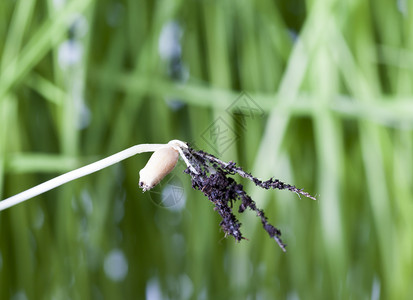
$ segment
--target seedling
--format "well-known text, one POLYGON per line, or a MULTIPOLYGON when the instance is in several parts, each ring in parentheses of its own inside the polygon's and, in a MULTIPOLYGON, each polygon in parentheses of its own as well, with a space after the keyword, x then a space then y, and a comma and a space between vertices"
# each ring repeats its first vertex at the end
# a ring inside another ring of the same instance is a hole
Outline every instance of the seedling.
POLYGON ((188 166, 184 172, 191 176, 192 187, 203 192, 214 205, 222 220, 220 224, 226 236, 231 235, 238 241, 245 239, 240 230, 241 224, 233 213, 233 206, 235 201, 241 201, 237 212, 242 213, 248 208, 255 212, 260 219, 264 229, 277 243, 285 253, 286 245, 281 241, 281 231, 269 223, 262 210, 257 208, 256 204, 244 190, 242 185, 229 176, 237 174, 251 181, 257 186, 266 189, 285 189, 314 200, 316 198, 302 190, 273 178, 266 181, 262 181, 248 173, 231 161, 226 163, 212 155, 202 151, 196 151, 184 142, 177 140, 173 140, 166 144, 142 144, 131 147, 101 160, 61 175, 0 202, 0 211, 18 204, 73 180, 90 174, 114 164, 137 154, 145 152, 154 152, 146 165, 140 172, 139 186, 145 191, 149 190, 155 186, 168 174, 173 170, 180 156, 188 166))

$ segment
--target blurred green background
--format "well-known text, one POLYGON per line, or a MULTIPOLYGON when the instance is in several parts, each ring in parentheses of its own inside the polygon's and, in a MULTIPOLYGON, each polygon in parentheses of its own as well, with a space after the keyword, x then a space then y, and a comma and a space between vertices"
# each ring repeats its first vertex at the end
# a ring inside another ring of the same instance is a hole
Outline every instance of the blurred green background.
POLYGON ((262 228, 258 218, 249 210, 239 217, 246 240, 237 244, 232 237, 225 239, 212 204, 198 191, 193 191, 181 163, 154 191, 143 194, 138 187, 138 173, 151 154, 142 154, 94 174, 65 185, 0 213, 0 299, 407 299, 413 295, 413 212, 412 182, 413 154, 413 7, 410 1, 327 1, 185 1, 1 0, 0 5, 0 196, 4 199, 60 174, 140 143, 163 143, 173 139, 184 140, 227 161, 233 160, 262 180, 274 177, 317 195, 317 202, 286 191, 264 191, 242 180, 249 194, 266 213, 271 223, 280 229, 288 246, 285 254, 262 228))

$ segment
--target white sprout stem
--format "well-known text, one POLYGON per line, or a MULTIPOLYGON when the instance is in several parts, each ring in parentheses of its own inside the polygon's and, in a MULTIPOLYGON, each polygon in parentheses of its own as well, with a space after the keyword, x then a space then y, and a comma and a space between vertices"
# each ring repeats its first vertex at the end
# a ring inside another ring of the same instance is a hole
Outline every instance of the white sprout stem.
POLYGON ((50 190, 71 181, 93 173, 110 166, 130 157, 140 153, 149 152, 153 152, 163 147, 168 146, 168 144, 139 144, 141 145, 136 145, 117 153, 98 161, 82 167, 61 175, 45 182, 20 193, 6 199, 0 202, 0 211, 4 210, 50 190))

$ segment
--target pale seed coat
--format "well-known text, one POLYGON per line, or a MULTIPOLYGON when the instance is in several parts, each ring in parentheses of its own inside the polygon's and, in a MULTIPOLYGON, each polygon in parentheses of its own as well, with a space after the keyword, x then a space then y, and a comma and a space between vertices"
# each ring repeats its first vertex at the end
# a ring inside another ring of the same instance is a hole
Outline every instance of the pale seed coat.
POLYGON ((179 158, 179 152, 171 146, 166 146, 163 148, 159 149, 154 152, 145 166, 139 173, 140 177, 139 185, 143 188, 143 192, 149 190, 159 183, 163 178, 173 170, 179 158))

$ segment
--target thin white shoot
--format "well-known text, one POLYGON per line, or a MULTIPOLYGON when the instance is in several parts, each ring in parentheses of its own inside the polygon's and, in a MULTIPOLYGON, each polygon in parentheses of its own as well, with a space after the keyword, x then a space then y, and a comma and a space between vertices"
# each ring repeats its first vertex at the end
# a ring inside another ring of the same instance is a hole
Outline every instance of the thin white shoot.
POLYGON ((137 154, 147 152, 153 152, 163 147, 170 147, 173 145, 178 150, 188 167, 193 167, 189 163, 187 159, 183 154, 181 147, 187 147, 185 143, 177 140, 173 140, 167 144, 142 144, 133 146, 110 156, 103 159, 66 173, 31 188, 4 200, 0 202, 0 211, 4 210, 55 188, 66 183, 101 170, 137 154))

